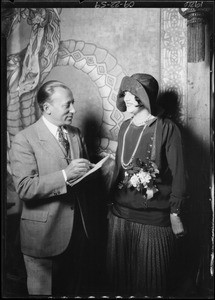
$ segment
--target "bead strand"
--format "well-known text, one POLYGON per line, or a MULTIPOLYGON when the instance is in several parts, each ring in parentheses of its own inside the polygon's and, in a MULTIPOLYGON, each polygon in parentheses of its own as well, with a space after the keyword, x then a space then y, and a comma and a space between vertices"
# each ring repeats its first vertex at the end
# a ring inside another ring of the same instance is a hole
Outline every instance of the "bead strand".
POLYGON ((123 139, 122 145, 121 158, 121 164, 124 169, 127 169, 130 164, 132 161, 135 155, 138 148, 144 131, 147 125, 146 122, 150 119, 151 115, 149 115, 147 119, 146 119, 144 123, 145 123, 143 128, 139 136, 137 143, 133 152, 131 156, 131 157, 127 163, 124 162, 124 155, 125 141, 126 137, 132 122, 132 119, 130 122, 124 134, 123 139))

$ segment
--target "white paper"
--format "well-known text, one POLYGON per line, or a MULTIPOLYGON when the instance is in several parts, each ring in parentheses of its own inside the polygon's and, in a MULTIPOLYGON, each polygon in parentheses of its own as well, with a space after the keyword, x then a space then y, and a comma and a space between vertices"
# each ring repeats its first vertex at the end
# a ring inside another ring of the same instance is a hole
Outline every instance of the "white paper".
POLYGON ((95 165, 92 169, 91 169, 84 175, 75 181, 73 182, 67 182, 70 186, 74 186, 75 185, 81 181, 86 177, 95 172, 102 167, 102 166, 105 162, 105 161, 111 156, 107 155, 96 164, 95 165))

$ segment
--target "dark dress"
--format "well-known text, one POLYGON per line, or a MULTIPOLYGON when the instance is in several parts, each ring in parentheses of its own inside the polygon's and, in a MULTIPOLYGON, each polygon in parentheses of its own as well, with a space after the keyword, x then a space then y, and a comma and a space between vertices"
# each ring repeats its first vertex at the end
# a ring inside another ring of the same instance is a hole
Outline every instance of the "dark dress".
MULTIPOLYGON (((168 292, 168 285, 171 284, 173 263, 176 256, 175 239, 170 222, 170 212, 178 214, 181 210, 186 196, 185 189, 184 166, 180 133, 176 125, 169 120, 164 120, 155 118, 148 122, 148 126, 145 128, 138 148, 134 156, 140 159, 144 162, 151 160, 155 162, 159 170, 159 175, 156 183, 158 190, 151 199, 144 201, 140 192, 134 189, 124 188, 119 188, 119 183, 123 180, 125 172, 121 164, 121 158, 123 139, 124 134, 131 120, 125 121, 122 125, 119 133, 115 164, 111 197, 112 204, 110 204, 107 261, 107 266, 113 295, 130 296, 165 296, 168 292)), ((143 127, 131 124, 125 139, 123 159, 124 163, 128 162, 134 150, 143 127)))

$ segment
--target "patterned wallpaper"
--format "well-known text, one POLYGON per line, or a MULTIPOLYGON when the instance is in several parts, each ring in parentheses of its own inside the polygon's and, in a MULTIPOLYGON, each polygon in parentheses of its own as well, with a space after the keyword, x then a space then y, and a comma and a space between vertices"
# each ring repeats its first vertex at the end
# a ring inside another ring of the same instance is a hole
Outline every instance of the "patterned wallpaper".
MULTIPOLYGON (((127 74, 125 66, 119 63, 119 54, 110 52, 107 46, 103 47, 97 43, 74 39, 61 40, 61 19, 62 9, 48 8, 35 9, 31 8, 24 8, 15 10, 13 26, 17 26, 23 18, 31 29, 29 40, 26 47, 18 53, 8 55, 7 66, 7 89, 8 93, 7 102, 8 107, 7 118, 8 150, 15 134, 20 130, 35 122, 38 117, 35 102, 35 96, 39 85, 48 78, 54 69, 71 67, 88 77, 97 89, 101 100, 102 112, 100 128, 102 134, 98 143, 98 153, 102 156, 115 153, 119 128, 126 116, 116 109, 116 98, 121 79, 127 74)), ((151 22, 143 32, 141 41, 136 38, 135 27, 130 29, 130 33, 126 31, 126 14, 119 28, 116 26, 115 35, 120 39, 120 31, 127 36, 121 39, 128 42, 133 38, 136 42, 133 52, 129 53, 131 61, 136 60, 135 72, 150 72, 155 68, 160 76, 160 90, 177 89, 183 108, 186 110, 186 46, 186 22, 176 8, 141 10, 132 11, 141 19, 144 11, 145 23, 151 22), (144 65, 144 61, 149 64, 138 70, 137 65, 144 65), (141 54, 145 60, 141 62, 141 54), (160 57, 156 55, 160 52, 160 57), (149 51, 150 55, 146 55, 149 51)), ((141 25, 131 17, 130 23, 134 26, 141 25)), ((124 45, 124 51, 132 48, 132 43, 129 48, 124 45)), ((10 174, 10 163, 8 158, 8 174, 10 174)), ((133 68, 128 60, 129 69, 133 68)))
POLYGON ((175 90, 179 97, 181 111, 181 115, 182 121, 186 122, 187 102, 187 22, 179 13, 178 8, 162 8, 161 11, 161 67, 161 78, 160 80, 161 90, 175 90))

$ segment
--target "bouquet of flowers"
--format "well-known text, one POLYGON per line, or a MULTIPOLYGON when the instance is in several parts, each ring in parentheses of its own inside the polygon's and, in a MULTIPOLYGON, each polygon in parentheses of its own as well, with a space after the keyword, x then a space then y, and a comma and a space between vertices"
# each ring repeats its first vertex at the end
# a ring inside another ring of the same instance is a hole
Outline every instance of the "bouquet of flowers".
POLYGON ((153 197, 154 193, 158 191, 158 190, 155 184, 155 180, 159 171, 155 163, 151 161, 150 161, 146 163, 142 162, 138 157, 137 159, 133 160, 129 166, 125 171, 125 176, 123 180, 119 183, 118 188, 121 189, 124 187, 132 189, 135 189, 143 195, 144 199, 148 199, 152 197, 153 197))

